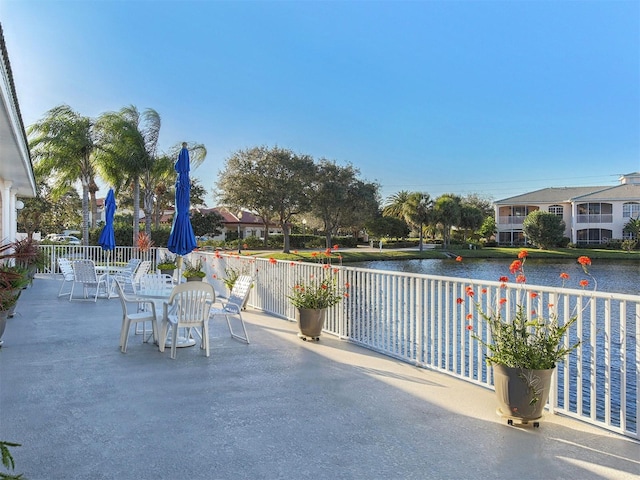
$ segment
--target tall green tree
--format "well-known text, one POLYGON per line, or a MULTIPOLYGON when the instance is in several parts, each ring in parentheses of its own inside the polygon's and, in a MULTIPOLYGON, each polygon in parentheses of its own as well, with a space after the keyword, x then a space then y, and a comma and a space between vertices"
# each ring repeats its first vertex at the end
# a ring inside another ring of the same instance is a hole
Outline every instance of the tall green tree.
POLYGON ((404 216, 405 208, 405 204, 407 203, 410 193, 410 191, 402 190, 388 197, 386 201, 382 211, 383 215, 398 218, 405 220, 404 216))
POLYGON ((451 232, 451 228, 459 224, 460 220, 460 197, 453 194, 444 194, 437 198, 434 204, 434 220, 441 226, 443 238, 443 245, 446 249, 450 244, 451 232))
POLYGON ((465 241, 477 230, 482 226, 484 219, 483 211, 478 207, 463 201, 460 206, 460 220, 458 226, 463 230, 465 241))
MULTIPOLYGON (((142 179, 148 180, 157 158, 157 147, 161 124, 160 115, 154 109, 146 109, 142 113, 133 105, 122 108, 119 112, 108 112, 101 115, 96 122, 96 129, 99 147, 96 157, 102 176, 114 186, 117 191, 123 188, 132 187, 133 191, 133 244, 135 245, 138 237, 140 212, 140 191, 142 179)), ((145 204, 144 208, 147 233, 150 233, 152 218, 153 204, 149 205, 145 204)))
POLYGON ((235 152, 226 160, 225 167, 219 174, 217 198, 226 206, 236 210, 243 208, 256 212, 262 219, 265 226, 265 243, 267 240, 269 223, 274 219, 282 229, 284 238, 283 252, 290 253, 290 225, 292 217, 311 208, 310 193, 316 170, 311 156, 295 154, 289 150, 277 147, 268 148, 263 146, 235 152))
POLYGON ((329 248, 333 244, 332 239, 340 227, 351 227, 359 222, 358 215, 360 215, 362 224, 377 213, 378 208, 377 197, 377 187, 373 184, 367 184, 358 178, 360 171, 351 165, 341 166, 332 161, 321 159, 316 165, 316 177, 313 183, 311 196, 312 206, 311 213, 322 221, 326 247, 329 248))
POLYGON ((380 207, 379 184, 362 180, 356 180, 349 188, 345 211, 343 215, 342 226, 350 229, 354 238, 358 238, 359 233, 366 229, 366 223, 378 217, 380 207))
POLYGON ((418 230, 419 238, 419 250, 423 252, 424 225, 428 224, 431 220, 433 215, 433 202, 429 194, 418 192, 411 192, 403 206, 403 216, 408 223, 418 230))
POLYGON ((40 175, 44 175, 52 178, 52 194, 54 198, 59 198, 79 181, 82 189, 82 239, 84 246, 88 245, 89 233, 89 199, 91 187, 95 184, 95 178, 97 174, 94 154, 96 150, 96 143, 93 128, 93 121, 89 118, 81 115, 66 105, 60 105, 48 111, 42 119, 28 128, 29 141, 30 149, 40 175))

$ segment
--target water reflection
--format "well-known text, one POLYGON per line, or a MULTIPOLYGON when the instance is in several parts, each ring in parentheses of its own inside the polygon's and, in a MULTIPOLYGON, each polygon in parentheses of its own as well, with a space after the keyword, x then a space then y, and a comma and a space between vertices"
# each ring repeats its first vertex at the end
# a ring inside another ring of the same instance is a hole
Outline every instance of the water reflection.
MULTIPOLYGON (((595 279, 598 291, 616 293, 640 295, 640 266, 637 262, 604 260, 600 261, 594 261, 589 270, 594 279, 584 274, 582 267, 573 260, 557 261, 526 259, 525 270, 528 285, 562 286, 562 282, 559 276, 561 272, 567 272, 570 277, 565 286, 571 288, 580 288, 578 284, 580 280, 585 279, 589 280, 589 289, 593 288, 595 279)), ((442 276, 468 278, 498 281, 499 277, 509 274, 509 266, 512 260, 482 259, 466 259, 461 263, 451 259, 418 259, 420 260, 376 261, 350 263, 349 266, 388 271, 394 271, 442 276)), ((509 276, 512 281, 514 276, 509 276)))

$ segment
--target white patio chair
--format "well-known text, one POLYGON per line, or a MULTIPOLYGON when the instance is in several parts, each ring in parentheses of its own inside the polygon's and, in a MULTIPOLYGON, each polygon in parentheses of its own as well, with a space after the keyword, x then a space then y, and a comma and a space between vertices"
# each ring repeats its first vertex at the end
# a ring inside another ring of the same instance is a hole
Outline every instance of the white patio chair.
POLYGON ((140 298, 130 298, 124 292, 120 283, 116 279, 115 283, 116 289, 122 305, 122 323, 120 337, 120 347, 122 352, 126 353, 128 342, 129 331, 132 323, 137 325, 141 323, 145 326, 147 322, 151 322, 152 332, 150 337, 146 337, 146 329, 144 332, 143 339, 143 343, 147 342, 149 338, 153 337, 154 342, 158 339, 157 326, 157 322, 155 306, 152 300, 141 302, 140 298), (140 311, 139 308, 140 302, 151 306, 140 311), (134 311, 134 304, 136 307, 136 311, 134 311))
POLYGON ((210 317, 213 318, 217 316, 224 316, 227 322, 230 333, 232 338, 249 343, 246 327, 242 317, 241 312, 245 307, 248 300, 249 293, 254 281, 252 277, 248 275, 241 275, 236 280, 230 293, 229 297, 225 302, 221 302, 224 306, 220 309, 212 309, 210 312, 210 317), (230 317, 238 317, 244 336, 233 331, 230 317))
POLYGON ((128 263, 123 268, 121 272, 117 273, 129 274, 133 275, 140 264, 141 260, 137 258, 133 258, 128 261, 128 263))
POLYGON ((69 301, 74 301, 73 294, 76 284, 82 284, 83 288, 83 298, 88 300, 88 292, 90 288, 95 288, 95 293, 93 301, 97 301, 97 299, 101 285, 104 289, 105 294, 108 294, 107 275, 105 274, 98 276, 96 272, 95 265, 92 260, 77 260, 72 262, 74 277, 74 282, 69 297, 69 301))
POLYGON ((205 282, 187 282, 175 286, 168 301, 163 303, 163 317, 160 332, 159 346, 160 352, 164 351, 168 328, 170 325, 172 330, 171 353, 171 358, 175 360, 179 328, 195 329, 200 328, 201 344, 200 348, 205 350, 205 356, 210 357, 208 325, 210 307, 215 301, 215 293, 213 287, 205 282))
POLYGON ((148 274, 151 268, 151 261, 139 261, 139 262, 134 272, 128 271, 118 272, 115 276, 116 280, 120 282, 124 292, 127 294, 135 294, 139 286, 140 278, 144 275, 148 274))
POLYGON ((75 278, 72 264, 70 260, 66 258, 59 257, 57 260, 59 268, 63 277, 61 286, 59 290, 58 297, 71 295, 71 291, 63 293, 63 289, 67 283, 71 283, 71 288, 73 288, 74 277, 75 278))

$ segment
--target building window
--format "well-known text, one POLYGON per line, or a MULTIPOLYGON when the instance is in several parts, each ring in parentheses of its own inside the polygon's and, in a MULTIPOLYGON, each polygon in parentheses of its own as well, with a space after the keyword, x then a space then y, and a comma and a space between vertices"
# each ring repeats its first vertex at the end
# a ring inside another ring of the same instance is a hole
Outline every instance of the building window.
POLYGON ((623 204, 623 218, 633 218, 635 219, 640 218, 640 202, 629 202, 623 204))
POLYGON ((577 244, 600 244, 607 243, 611 239, 613 234, 612 230, 604 229, 599 229, 596 228, 592 229, 583 229, 577 231, 577 244))
POLYGON ((609 203, 583 203, 577 205, 577 217, 576 219, 577 223, 613 223, 613 205, 609 203))
POLYGON ((551 213, 562 218, 564 209, 562 205, 553 205, 549 207, 549 213, 551 213))

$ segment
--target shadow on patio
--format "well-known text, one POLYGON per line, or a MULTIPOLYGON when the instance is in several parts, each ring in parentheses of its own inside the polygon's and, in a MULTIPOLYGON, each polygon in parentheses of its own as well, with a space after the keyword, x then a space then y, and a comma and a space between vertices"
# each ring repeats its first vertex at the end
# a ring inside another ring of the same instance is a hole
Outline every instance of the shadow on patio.
POLYGON ((638 443, 568 418, 547 415, 538 429, 508 426, 496 416, 492 391, 440 374, 408 365, 326 335, 316 344, 297 339, 295 324, 248 309, 245 318, 252 343, 248 346, 230 338, 224 319, 211 323, 211 357, 207 359, 198 347, 180 349, 174 361, 152 344, 142 344, 140 336, 130 337, 127 355, 118 349, 121 310, 117 299, 72 303, 57 297, 58 281, 42 275, 21 297, 16 317, 9 320, 0 352, 0 439, 20 443, 24 446, 12 449, 17 472, 29 479, 340 479, 562 479, 639 479, 640 457, 638 443))

